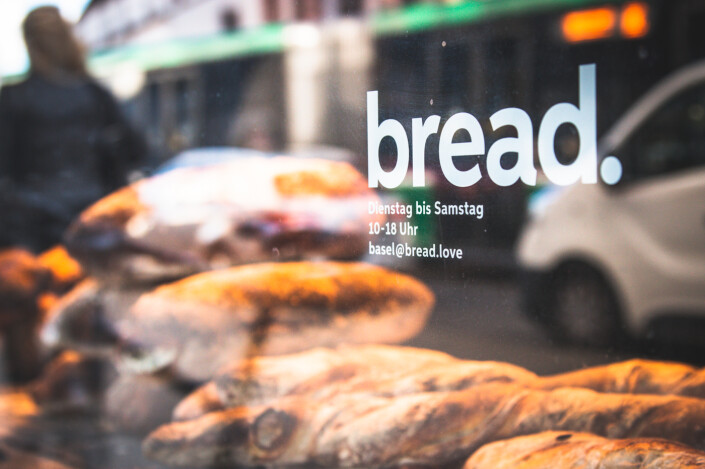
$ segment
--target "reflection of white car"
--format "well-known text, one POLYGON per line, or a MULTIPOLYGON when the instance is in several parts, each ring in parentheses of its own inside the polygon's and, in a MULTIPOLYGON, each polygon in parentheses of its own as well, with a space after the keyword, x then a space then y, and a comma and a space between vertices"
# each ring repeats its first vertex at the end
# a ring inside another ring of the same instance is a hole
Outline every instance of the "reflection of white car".
POLYGON ((699 63, 683 69, 659 84, 636 104, 602 140, 600 156, 614 155, 622 162, 623 179, 613 187, 604 184, 576 185, 553 193, 536 208, 519 241, 518 257, 525 274, 525 302, 529 313, 549 327, 559 337, 583 343, 606 343, 615 339, 622 330, 634 335, 642 335, 661 320, 675 321, 686 319, 685 325, 695 318, 705 320, 705 63, 699 63))

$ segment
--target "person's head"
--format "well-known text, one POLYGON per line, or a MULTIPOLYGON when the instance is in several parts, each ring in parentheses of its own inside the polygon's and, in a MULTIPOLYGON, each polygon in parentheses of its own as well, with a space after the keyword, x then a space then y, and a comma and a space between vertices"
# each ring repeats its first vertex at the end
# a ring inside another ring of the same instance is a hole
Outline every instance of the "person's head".
POLYGON ((31 71, 46 76, 68 75, 81 76, 86 75, 84 52, 82 47, 74 35, 71 26, 61 16, 58 9, 52 6, 43 6, 33 10, 28 14, 23 23, 23 32, 29 55, 31 71))

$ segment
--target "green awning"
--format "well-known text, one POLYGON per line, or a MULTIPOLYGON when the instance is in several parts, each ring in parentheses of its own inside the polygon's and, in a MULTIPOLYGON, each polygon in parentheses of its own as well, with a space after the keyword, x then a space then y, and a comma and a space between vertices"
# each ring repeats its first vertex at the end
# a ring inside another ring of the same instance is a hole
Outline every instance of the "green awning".
POLYGON ((427 3, 421 3, 403 8, 380 11, 373 15, 371 22, 372 28, 375 34, 379 36, 401 34, 476 22, 506 16, 518 16, 525 14, 561 9, 568 9, 613 3, 605 0, 468 0, 449 4, 427 3))
POLYGON ((283 50, 283 26, 279 24, 272 24, 259 28, 203 37, 178 39, 162 43, 147 45, 129 45, 93 54, 89 60, 90 69, 98 74, 119 65, 132 65, 144 70, 162 69, 232 58, 279 52, 283 50))
MULTIPOLYGON (((91 54, 88 60, 89 69, 98 76, 106 76, 117 67, 131 66, 145 71, 171 68, 226 59, 281 52, 283 48, 283 26, 279 24, 270 24, 262 27, 203 37, 176 39, 159 43, 122 46, 91 54)), ((3 84, 14 83, 24 78, 25 73, 3 77, 3 84)))

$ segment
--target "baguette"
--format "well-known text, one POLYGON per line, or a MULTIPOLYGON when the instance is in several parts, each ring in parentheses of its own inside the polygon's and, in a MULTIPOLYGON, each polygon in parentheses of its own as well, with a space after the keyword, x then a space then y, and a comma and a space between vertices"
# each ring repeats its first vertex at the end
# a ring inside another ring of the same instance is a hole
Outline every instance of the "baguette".
POLYGON ((699 369, 685 364, 636 359, 618 363, 588 368, 543 378, 536 382, 540 388, 548 390, 563 387, 580 387, 592 389, 599 392, 618 393, 653 394, 669 394, 705 398, 705 369, 699 369))
POLYGON ((418 370, 426 366, 436 367, 449 363, 460 363, 456 358, 441 352, 417 348, 385 345, 358 345, 333 348, 318 348, 294 354, 270 357, 264 356, 254 357, 226 367, 215 376, 214 383, 220 400, 226 408, 244 405, 263 405, 273 402, 282 397, 294 395, 313 395, 319 398, 355 389, 360 390, 366 384, 388 378, 395 378, 418 370))
POLYGON ((144 441, 143 450, 149 458, 174 466, 212 466, 237 465, 249 467, 261 465, 276 467, 300 464, 345 467, 385 468, 407 464, 434 465, 466 458, 481 446, 493 441, 550 430, 588 432, 612 438, 654 437, 671 439, 699 449, 705 448, 705 401, 686 397, 602 394, 590 390, 566 388, 552 391, 533 390, 513 384, 490 384, 463 391, 423 393, 394 397, 346 394, 324 401, 295 397, 281 399, 276 405, 240 407, 211 413, 192 421, 172 423, 157 429, 144 441))
POLYGON ((485 361, 449 360, 429 366, 419 362, 423 354, 431 351, 397 348, 400 352, 396 360, 390 361, 369 356, 370 346, 363 348, 349 347, 343 350, 326 352, 330 355, 339 354, 324 362, 320 351, 274 357, 255 358, 230 367, 216 376, 216 384, 225 406, 232 407, 240 405, 266 403, 283 395, 310 394, 322 397, 335 393, 368 391, 381 395, 397 395, 421 392, 459 390, 490 382, 520 382, 531 388, 549 390, 565 387, 579 387, 607 393, 651 394, 676 395, 705 398, 705 371, 685 364, 644 360, 638 359, 545 377, 538 377, 527 370, 507 363, 485 361), (245 376, 243 369, 256 370, 255 376, 245 376), (251 387, 264 395, 252 395, 251 387), (264 393, 267 384, 270 394, 264 393), (410 360, 415 363, 409 368, 410 360))
MULTIPOLYGON (((640 360, 633 360, 546 377, 539 377, 524 369, 507 363, 459 360, 427 350, 398 347, 350 346, 336 349, 317 349, 309 352, 273 357, 256 357, 228 367, 215 377, 215 388, 221 408, 270 403, 283 396, 308 395, 317 398, 327 398, 335 394, 354 392, 368 392, 375 395, 390 396, 423 392, 460 390, 491 382, 516 382, 535 389, 551 390, 566 387, 578 387, 608 393, 653 394, 673 394, 700 398, 705 397, 705 372, 685 364, 640 360)), ((177 419, 182 420, 199 415, 195 408, 177 419)), ((195 396, 189 405, 195 405, 204 395, 195 396)), ((215 410, 211 407, 202 410, 215 410)))
POLYGON ((437 351, 395 346, 371 345, 344 346, 333 349, 320 348, 295 354, 273 357, 256 357, 240 362, 221 371, 212 382, 196 390, 176 408, 173 419, 179 421, 192 419, 213 411, 246 405, 266 405, 288 396, 306 396, 312 399, 328 399, 336 395, 350 393, 375 395, 388 397, 423 392, 460 390, 493 382, 505 382, 528 383, 536 379, 535 374, 514 365, 485 361, 462 361, 437 351))
POLYGON ((628 468, 651 469, 692 469, 705 467, 705 453, 682 445, 659 439, 647 438, 611 440, 587 433, 544 432, 538 434, 514 438, 485 445, 472 455, 462 469, 623 469, 628 468))
MULTIPOLYGON (((215 384, 224 407, 229 408, 245 405, 265 405, 287 396, 305 396, 311 399, 328 399, 340 394, 367 394, 376 396, 389 397, 426 392, 458 391, 489 383, 520 383, 530 386, 536 378, 534 374, 519 367, 507 364, 491 362, 455 360, 441 363, 419 363, 408 360, 397 363, 387 363, 383 365, 371 361, 367 363, 347 363, 299 380, 288 380, 281 376, 273 377, 256 375, 239 378, 232 373, 226 373, 216 377, 215 384)), ((360 358, 365 359, 370 357, 360 351, 360 358)))
POLYGON ((207 381, 224 365, 234 360, 260 355, 274 355, 296 352, 316 346, 331 346, 343 343, 397 343, 413 337, 423 328, 434 302, 434 296, 426 286, 411 277, 364 263, 301 262, 256 264, 200 274, 159 288, 140 297, 118 328, 123 341, 147 348, 171 350, 177 354, 174 365, 176 372, 182 379, 198 382, 207 381))

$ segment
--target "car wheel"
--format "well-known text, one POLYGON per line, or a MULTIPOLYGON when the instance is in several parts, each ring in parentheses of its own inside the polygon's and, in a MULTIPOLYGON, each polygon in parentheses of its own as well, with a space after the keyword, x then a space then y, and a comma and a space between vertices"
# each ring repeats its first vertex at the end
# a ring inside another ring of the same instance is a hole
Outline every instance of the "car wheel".
POLYGON ((572 263, 563 266, 555 272, 551 287, 550 300, 548 305, 552 331, 556 339, 561 341, 594 346, 603 346, 615 344, 623 336, 623 331, 618 302, 614 293, 607 281, 598 271, 584 264, 572 263))

